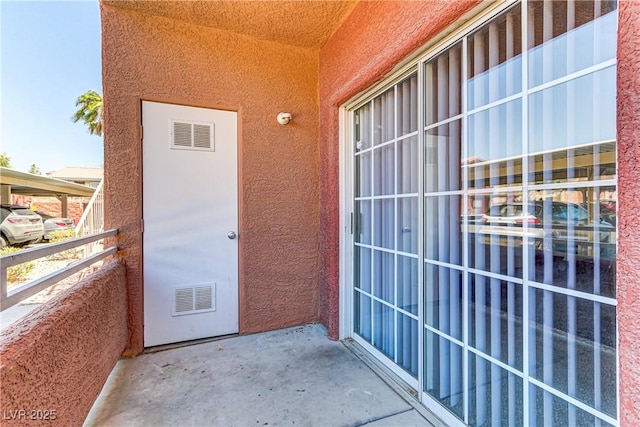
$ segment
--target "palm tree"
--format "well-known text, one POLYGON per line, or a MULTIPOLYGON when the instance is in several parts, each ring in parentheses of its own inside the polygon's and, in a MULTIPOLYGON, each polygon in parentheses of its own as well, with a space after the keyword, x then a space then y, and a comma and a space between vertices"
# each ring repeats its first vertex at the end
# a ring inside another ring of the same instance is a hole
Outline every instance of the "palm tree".
POLYGON ((0 154, 0 166, 9 168, 11 167, 10 160, 11 160, 9 156, 5 153, 7 152, 4 152, 0 154))
POLYGON ((93 90, 90 90, 79 96, 76 101, 76 107, 79 107, 71 119, 75 122, 82 121, 88 128, 90 134, 94 134, 98 136, 102 136, 103 122, 103 101, 102 96, 93 90))

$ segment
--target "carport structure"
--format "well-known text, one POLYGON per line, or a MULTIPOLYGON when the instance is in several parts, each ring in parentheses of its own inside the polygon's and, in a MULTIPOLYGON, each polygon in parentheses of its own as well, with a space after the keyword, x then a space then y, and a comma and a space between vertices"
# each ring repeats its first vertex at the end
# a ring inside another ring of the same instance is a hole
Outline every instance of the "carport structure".
POLYGON ((56 197, 61 203, 61 213, 63 217, 67 217, 68 203, 68 197, 91 197, 95 190, 95 188, 58 179, 17 171, 10 168, 0 167, 0 198, 3 204, 11 204, 11 194, 17 194, 25 196, 56 197))

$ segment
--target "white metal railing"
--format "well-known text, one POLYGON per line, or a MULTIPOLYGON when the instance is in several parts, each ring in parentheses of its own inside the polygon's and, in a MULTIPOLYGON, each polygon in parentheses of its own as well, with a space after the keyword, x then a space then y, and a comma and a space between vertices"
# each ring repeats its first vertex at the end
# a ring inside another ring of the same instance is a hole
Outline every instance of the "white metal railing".
MULTIPOLYGON (((104 229, 104 177, 96 188, 74 230, 74 237, 79 237, 101 233, 104 229)), ((83 246, 84 256, 88 256, 98 251, 98 242, 83 246)))
POLYGON ((72 263, 65 267, 47 275, 27 283, 9 292, 7 290, 7 269, 17 265, 81 246, 98 242, 108 237, 115 236, 118 231, 114 229, 67 241, 29 249, 15 253, 0 256, 0 312, 12 306, 87 267, 111 255, 115 254, 117 250, 116 246, 99 251, 72 263))

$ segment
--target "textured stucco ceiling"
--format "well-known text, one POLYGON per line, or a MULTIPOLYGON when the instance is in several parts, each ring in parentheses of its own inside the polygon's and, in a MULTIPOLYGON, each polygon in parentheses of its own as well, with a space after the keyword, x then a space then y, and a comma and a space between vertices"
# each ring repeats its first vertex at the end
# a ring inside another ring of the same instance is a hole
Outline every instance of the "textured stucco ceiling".
POLYGON ((258 1, 217 0, 205 1, 166 1, 134 0, 103 0, 104 4, 138 11, 143 13, 171 18, 195 24, 223 29, 281 43, 305 47, 320 48, 354 7, 356 0, 342 1, 309 0, 289 1, 268 0, 258 1))

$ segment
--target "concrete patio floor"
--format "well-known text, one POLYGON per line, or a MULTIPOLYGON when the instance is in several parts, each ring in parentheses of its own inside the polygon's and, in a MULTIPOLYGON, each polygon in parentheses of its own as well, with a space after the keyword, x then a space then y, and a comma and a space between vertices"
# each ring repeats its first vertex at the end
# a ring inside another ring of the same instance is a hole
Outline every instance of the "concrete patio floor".
POLYGON ((85 426, 323 426, 433 426, 437 419, 426 420, 431 415, 413 402, 401 389, 386 382, 342 343, 328 340, 325 329, 319 325, 309 325, 265 333, 229 338, 144 354, 136 358, 119 360, 86 420, 85 426))

